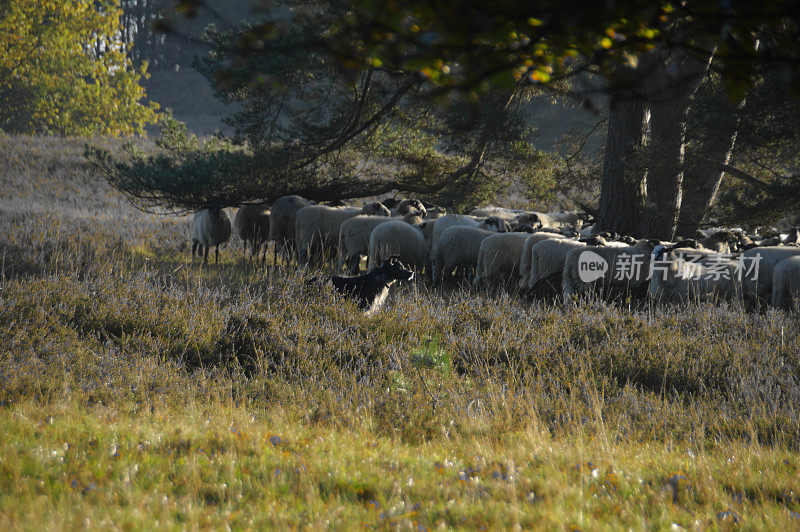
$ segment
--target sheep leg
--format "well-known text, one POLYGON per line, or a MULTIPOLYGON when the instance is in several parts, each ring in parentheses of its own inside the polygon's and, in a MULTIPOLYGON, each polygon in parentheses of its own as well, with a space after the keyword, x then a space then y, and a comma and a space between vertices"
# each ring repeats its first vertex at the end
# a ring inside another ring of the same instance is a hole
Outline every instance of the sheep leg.
POLYGON ((215 246, 215 264, 218 264, 219 256, 219 245, 215 246))
POLYGON ((195 259, 195 255, 198 247, 199 242, 198 241, 193 239, 192 242, 192 261, 196 260, 195 259))
POLYGON ((209 246, 205 245, 202 246, 203 252, 203 264, 207 264, 208 262, 208 258, 209 246))

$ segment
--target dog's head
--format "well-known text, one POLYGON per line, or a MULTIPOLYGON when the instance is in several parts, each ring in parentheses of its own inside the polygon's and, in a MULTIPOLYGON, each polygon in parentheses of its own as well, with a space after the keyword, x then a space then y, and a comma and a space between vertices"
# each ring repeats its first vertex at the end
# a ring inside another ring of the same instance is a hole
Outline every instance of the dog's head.
POLYGON ((379 268, 381 273, 387 281, 408 281, 412 280, 414 276, 414 272, 406 267, 401 260, 399 256, 394 255, 385 260, 379 268))

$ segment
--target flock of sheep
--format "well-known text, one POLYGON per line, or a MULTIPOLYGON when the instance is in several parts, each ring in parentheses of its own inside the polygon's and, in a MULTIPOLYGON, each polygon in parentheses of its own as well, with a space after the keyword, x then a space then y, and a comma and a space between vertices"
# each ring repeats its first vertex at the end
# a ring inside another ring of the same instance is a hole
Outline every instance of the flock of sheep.
POLYGON ((284 196, 270 205, 245 205, 237 211, 233 223, 219 206, 198 211, 193 222, 192 259, 197 250, 207 262, 209 250, 227 241, 233 229, 253 258, 266 257, 268 240, 274 242, 274 261, 281 253, 286 264, 295 261, 301 266, 320 266, 329 262, 356 275, 365 256, 373 267, 391 256, 400 256, 405 264, 420 273, 424 271, 436 287, 452 283, 455 273, 477 286, 496 286, 541 295, 560 295, 568 299, 580 294, 600 292, 608 296, 637 293, 658 300, 679 302, 745 299, 766 302, 791 311, 800 294, 800 230, 781 232, 773 228, 748 233, 739 228, 700 230, 695 237, 674 242, 640 239, 597 231, 588 214, 579 211, 543 213, 493 207, 479 208, 468 214, 447 214, 443 208, 414 199, 390 199, 355 207, 336 207, 316 204, 298 196, 284 196), (587 257, 605 268, 587 275, 587 257))

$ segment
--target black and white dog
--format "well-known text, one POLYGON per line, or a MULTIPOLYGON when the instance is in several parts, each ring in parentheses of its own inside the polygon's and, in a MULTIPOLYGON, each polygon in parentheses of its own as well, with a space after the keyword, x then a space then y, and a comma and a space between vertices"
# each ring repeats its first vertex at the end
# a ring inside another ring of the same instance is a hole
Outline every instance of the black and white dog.
POLYGON ((347 296, 358 299, 360 308, 366 309, 366 313, 370 315, 378 311, 387 299, 389 291, 389 287, 397 281, 411 281, 415 274, 403 264, 398 256, 392 256, 384 261, 380 266, 360 275, 347 277, 337 276, 315 277, 308 280, 305 284, 321 284, 330 282, 337 291, 347 296))

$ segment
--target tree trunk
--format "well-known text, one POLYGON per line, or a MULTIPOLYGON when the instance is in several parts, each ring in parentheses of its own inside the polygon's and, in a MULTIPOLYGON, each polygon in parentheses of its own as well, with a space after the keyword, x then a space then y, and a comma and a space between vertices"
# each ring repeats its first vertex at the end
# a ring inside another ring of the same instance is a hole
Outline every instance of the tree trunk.
POLYGON ((643 100, 633 97, 613 96, 610 103, 608 131, 602 178, 600 203, 598 213, 598 222, 601 229, 624 234, 633 234, 638 230, 642 195, 641 190, 643 173, 641 154, 644 136, 645 108, 643 100))
POLYGON ((686 106, 677 101, 659 103, 650 106, 650 123, 651 135, 648 141, 647 158, 646 193, 642 215, 640 233, 651 238, 669 240, 673 237, 681 202, 681 187, 683 179, 683 143, 685 127, 686 106))
POLYGON ((669 240, 674 238, 682 201, 682 185, 684 177, 684 150, 686 127, 689 106, 710 64, 710 57, 703 61, 678 53, 668 54, 660 50, 652 53, 648 60, 651 67, 644 81, 645 92, 650 110, 650 137, 648 141, 647 160, 646 195, 641 223, 641 234, 654 238, 669 240))
MULTIPOLYGON (((720 91, 711 98, 722 101, 711 102, 715 107, 709 108, 708 102, 693 109, 693 114, 698 115, 695 120, 691 120, 687 135, 688 139, 684 162, 684 199, 677 226, 677 234, 687 238, 694 236, 706 217, 710 208, 714 205, 724 172, 719 169, 719 164, 728 164, 734 148, 739 126, 739 118, 735 108, 730 107, 724 94, 720 91), (715 106, 723 106, 723 112, 719 111, 715 106)), ((740 110, 745 103, 739 105, 740 110)))

